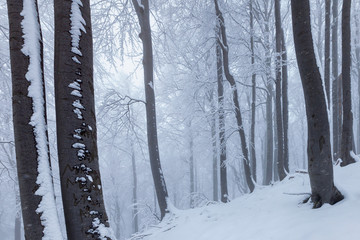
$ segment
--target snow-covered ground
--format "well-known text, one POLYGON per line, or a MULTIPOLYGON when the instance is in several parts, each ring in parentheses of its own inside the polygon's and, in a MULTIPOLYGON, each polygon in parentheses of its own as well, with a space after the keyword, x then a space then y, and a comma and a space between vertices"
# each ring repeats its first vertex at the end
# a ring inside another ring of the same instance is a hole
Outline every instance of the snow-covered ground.
POLYGON ((310 203, 302 203, 310 191, 308 175, 299 173, 290 176, 282 182, 268 187, 258 187, 254 193, 243 196, 227 204, 212 204, 201 208, 186 210, 171 209, 172 213, 159 225, 150 228, 131 239, 158 240, 284 240, 360 240, 360 162, 343 168, 335 167, 335 184, 344 195, 346 199, 333 206, 325 205, 319 209, 313 209, 310 203))

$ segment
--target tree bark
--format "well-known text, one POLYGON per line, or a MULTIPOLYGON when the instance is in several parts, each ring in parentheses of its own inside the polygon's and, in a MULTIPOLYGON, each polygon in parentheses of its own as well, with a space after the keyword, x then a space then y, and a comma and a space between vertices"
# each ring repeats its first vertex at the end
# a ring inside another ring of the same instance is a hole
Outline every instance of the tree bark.
MULTIPOLYGON (((25 239, 61 239, 60 225, 57 216, 50 162, 47 129, 45 88, 44 84, 43 61, 43 47, 42 36, 38 12, 37 0, 19 1, 7 0, 9 27, 9 37, 11 64, 13 120, 15 144, 17 171, 21 205, 24 227, 25 239), (50 221, 53 226, 48 226, 50 221)), ((16 216, 16 227, 19 227, 20 216, 16 216)))
POLYGON ((333 17, 332 30, 332 102, 333 122, 332 120, 333 126, 333 155, 335 161, 339 157, 340 149, 340 136, 341 134, 340 127, 342 123, 341 115, 342 111, 341 106, 339 103, 340 96, 339 91, 340 86, 339 82, 338 65, 338 11, 338 0, 333 0, 332 13, 333 17))
MULTIPOLYGON (((220 166, 220 179, 221 201, 224 202, 228 202, 227 174, 226 159, 226 149, 225 128, 225 124, 224 101, 224 88, 223 69, 223 65, 221 47, 219 42, 217 40, 216 44, 217 69, 218 103, 219 132, 220 166)), ((220 25, 217 21, 217 26, 216 37, 217 39, 221 36, 220 29, 220 25)))
POLYGON ((149 0, 132 0, 135 10, 137 14, 141 31, 139 36, 143 44, 143 56, 144 78, 146 105, 147 132, 149 155, 151 168, 158 202, 162 219, 168 211, 167 208, 167 202, 168 194, 165 181, 163 174, 160 160, 158 143, 157 132, 155 98, 153 75, 153 58, 152 45, 150 21, 149 6, 149 0))
POLYGON ((331 12, 330 14, 331 8, 331 0, 325 0, 325 52, 324 60, 325 64, 324 71, 324 75, 326 94, 328 107, 330 110, 330 65, 331 61, 330 56, 330 20, 331 12))
MULTIPOLYGON (((357 70, 357 79, 358 87, 357 92, 358 90, 358 96, 360 96, 360 38, 360 26, 359 17, 358 13, 354 15, 354 16, 356 31, 354 39, 355 47, 356 66, 357 70)), ((358 97, 358 109, 357 134, 357 150, 359 153, 360 149, 360 97, 358 97)))
POLYGON ((282 108, 283 123, 284 145, 284 150, 283 154, 284 162, 284 168, 287 173, 289 173, 289 156, 288 135, 288 121, 289 116, 288 107, 289 103, 288 102, 288 83, 287 54, 286 44, 284 35, 284 31, 283 28, 281 32, 282 38, 282 90, 282 108))
POLYGON ((90 5, 89 1, 70 1, 54 0, 55 24, 55 60, 54 67, 57 134, 57 141, 60 177, 62 195, 68 240, 89 239, 96 239, 101 238, 110 239, 110 233, 104 233, 109 225, 103 198, 97 146, 97 134, 94 96, 93 73, 93 50, 90 5))
POLYGON ((342 18, 342 74, 343 116, 342 132, 341 151, 341 160, 342 158, 341 166, 345 166, 356 161, 351 157, 350 153, 353 147, 353 121, 351 97, 351 28, 350 24, 351 6, 351 0, 346 0, 348 1, 343 1, 342 18))
POLYGON ((251 170, 252 176, 255 182, 256 182, 256 161, 255 140, 255 134, 256 102, 256 82, 255 63, 254 42, 254 36, 253 9, 252 0, 250 0, 250 37, 251 53, 252 75, 252 92, 251 113, 251 120, 250 141, 250 156, 251 170))
POLYGON ((264 184, 269 185, 273 178, 273 166, 274 156, 273 158, 274 151, 274 147, 273 124, 273 81, 271 75, 271 63, 270 40, 269 38, 270 34, 269 24, 268 21, 265 21, 265 34, 266 68, 267 93, 266 100, 266 172, 264 184))
POLYGON ((286 175, 284 167, 284 140, 283 127, 282 106, 281 101, 282 99, 281 92, 282 94, 281 85, 282 78, 281 73, 281 54, 282 50, 281 43, 281 34, 282 30, 281 25, 280 0, 275 0, 275 16, 276 38, 276 95, 276 113, 277 135, 278 144, 277 153, 277 165, 279 177, 280 181, 284 179, 286 175))
POLYGON ((216 126, 217 110, 215 104, 214 93, 213 88, 210 93, 211 99, 210 97, 211 107, 211 129, 212 149, 212 157, 213 185, 213 201, 218 201, 219 190, 218 187, 218 152, 217 135, 216 126))
POLYGON ((318 69, 315 56, 311 31, 310 10, 309 0, 300 1, 296 0, 292 0, 291 2, 293 29, 295 48, 298 65, 304 91, 308 128, 308 168, 312 193, 311 198, 315 208, 321 207, 324 203, 334 204, 344 198, 334 185, 333 176, 333 169, 331 153, 329 123, 325 101, 325 95, 319 70, 318 69))
POLYGON ((222 49, 223 59, 223 64, 225 76, 231 87, 232 91, 235 114, 238 129, 241 142, 241 146, 243 154, 243 161, 246 181, 250 192, 254 192, 253 191, 255 187, 254 183, 252 179, 249 160, 249 155, 248 151, 246 138, 244 129, 242 119, 240 108, 236 83, 234 77, 231 75, 229 67, 229 47, 227 43, 226 29, 224 19, 220 10, 218 4, 217 0, 214 0, 217 19, 219 21, 221 37, 218 41, 222 49))
POLYGON ((134 233, 138 232, 139 230, 138 208, 137 203, 138 205, 137 196, 137 170, 136 165, 135 152, 133 142, 131 142, 131 153, 133 180, 133 194, 132 199, 133 207, 132 211, 133 217, 133 227, 134 233))
POLYGON ((194 202, 195 184, 195 178, 194 159, 194 146, 192 130, 192 124, 190 119, 189 126, 189 167, 189 175, 190 189, 189 187, 190 193, 190 208, 194 208, 194 202))

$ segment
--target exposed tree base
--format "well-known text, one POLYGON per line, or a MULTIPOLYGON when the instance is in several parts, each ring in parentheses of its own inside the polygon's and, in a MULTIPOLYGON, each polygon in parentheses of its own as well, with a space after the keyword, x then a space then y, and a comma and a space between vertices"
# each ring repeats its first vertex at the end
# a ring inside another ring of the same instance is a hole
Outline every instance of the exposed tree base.
POLYGON ((304 200, 303 203, 307 203, 310 199, 313 204, 313 209, 316 209, 321 207, 324 203, 328 203, 331 205, 333 205, 343 200, 344 198, 344 197, 338 189, 334 186, 330 200, 331 201, 325 202, 324 201, 321 196, 317 194, 313 194, 309 197, 304 200))

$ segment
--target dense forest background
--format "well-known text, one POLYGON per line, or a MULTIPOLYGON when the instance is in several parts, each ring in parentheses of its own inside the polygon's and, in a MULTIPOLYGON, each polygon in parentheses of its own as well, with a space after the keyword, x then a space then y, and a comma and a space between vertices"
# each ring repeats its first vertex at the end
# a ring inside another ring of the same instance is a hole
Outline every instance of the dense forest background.
MULTIPOLYGON (((150 0, 150 18, 152 34, 154 59, 154 86, 156 99, 159 149, 163 172, 165 177, 170 200, 175 207, 184 209, 207 205, 210 201, 220 201, 220 185, 214 191, 214 177, 219 184, 219 174, 214 174, 213 162, 220 160, 217 69, 216 41, 216 15, 213 1, 150 0)), ((99 160, 102 177, 104 198, 110 224, 117 239, 126 239, 133 233, 158 222, 161 217, 151 174, 147 144, 141 41, 138 37, 140 28, 134 8, 130 1, 114 0, 94 0, 90 2, 93 33, 95 98, 98 135, 99 160)), ((249 7, 249 0, 218 1, 226 23, 230 69, 238 87, 238 94, 248 148, 254 148, 251 158, 256 160, 256 168, 252 167, 257 185, 269 184, 265 178, 269 151, 273 153, 271 181, 279 181, 276 165, 277 144, 275 84, 277 59, 274 1, 262 0, 252 0, 252 12, 249 7), (269 120, 273 134, 272 147, 268 150, 269 120), (252 120, 254 125, 254 142, 250 141, 252 120), (254 74, 256 83, 255 96, 252 79, 254 74), (266 117, 270 107, 271 120, 266 117), (253 98, 256 106, 252 112, 253 98)), ((0 9, 0 143, 0 203, 0 234, 3 239, 12 239, 19 229, 21 210, 18 190, 12 121, 12 108, 11 75, 9 51, 9 34, 6 1, 0 0, 0 9)), ((289 172, 304 171, 307 167, 307 128, 304 98, 296 57, 292 32, 290 0, 282 0, 281 5, 281 20, 287 59, 281 63, 287 66, 288 78, 288 134, 289 172)), ((54 36, 53 2, 46 0, 39 0, 38 4, 44 44, 44 70, 46 89, 49 144, 58 213, 63 220, 57 154, 53 72, 54 36)), ((246 181, 240 140, 232 103, 231 90, 228 83, 224 81, 224 106, 228 196, 230 200, 249 192, 246 181)), ((355 152, 360 150, 360 27, 360 3, 354 0, 351 10, 351 50, 352 62, 351 81, 354 142, 355 152)), ((311 14, 315 53, 320 72, 324 79, 325 57, 325 0, 311 0, 311 14)), ((342 1, 338 0, 339 18, 331 18, 331 26, 338 25, 338 48, 336 53, 331 51, 331 59, 335 53, 341 70, 341 17, 342 1)), ((331 125, 333 112, 330 107, 329 115, 331 125)), ((66 229, 63 221, 61 229, 66 229)))

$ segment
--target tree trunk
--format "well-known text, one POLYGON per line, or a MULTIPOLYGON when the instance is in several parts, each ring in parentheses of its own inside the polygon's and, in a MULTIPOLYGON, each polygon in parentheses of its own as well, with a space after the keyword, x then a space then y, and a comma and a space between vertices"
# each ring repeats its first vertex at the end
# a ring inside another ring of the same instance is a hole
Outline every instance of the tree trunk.
POLYGON ((352 151, 353 143, 353 121, 351 97, 351 28, 350 24, 351 6, 351 0, 346 0, 348 1, 343 1, 342 18, 342 74, 343 108, 343 116, 341 150, 341 157, 342 159, 341 166, 345 166, 356 161, 351 157, 350 152, 352 151))
POLYGON ((153 60, 152 43, 150 21, 149 4, 149 0, 132 0, 135 9, 137 14, 141 31, 139 36, 143 44, 143 56, 144 78, 146 105, 147 132, 149 155, 151 168, 157 197, 161 215, 161 219, 164 217, 167 211, 167 202, 168 194, 164 177, 162 171, 159 152, 157 133, 156 114, 155 95, 154 91, 153 70, 153 60))
POLYGON ((333 126, 333 155, 335 161, 339 157, 340 149, 340 136, 341 132, 339 126, 341 126, 342 121, 340 112, 342 112, 339 106, 339 97, 340 99, 339 90, 339 86, 338 61, 338 4, 338 0, 333 0, 332 13, 333 17, 332 30, 332 100, 333 122, 332 120, 333 126))
POLYGON ((132 211, 133 217, 133 227, 134 233, 135 233, 139 231, 138 208, 137 203, 138 205, 137 196, 137 172, 135 156, 135 152, 133 142, 131 142, 131 153, 133 180, 133 194, 132 199, 133 207, 132 211))
POLYGON ((325 50, 324 63, 325 61, 324 74, 324 78, 328 107, 330 110, 330 65, 331 61, 330 56, 330 20, 331 12, 330 14, 331 6, 331 0, 325 0, 325 50))
MULTIPOLYGON (((13 118, 17 171, 24 228, 25 239, 62 239, 59 221, 57 216, 49 154, 46 113, 46 105, 44 81, 43 66, 43 49, 42 36, 38 13, 38 6, 36 0, 21 1, 9 0, 7 2, 9 23, 9 38, 11 63, 12 83, 13 118)), ((21 221, 18 216, 16 221, 21 221)), ((19 222, 17 222, 17 227, 19 227, 19 222)))
POLYGON ((219 21, 221 37, 218 41, 222 49, 223 59, 223 64, 225 76, 231 87, 232 91, 235 114, 238 129, 241 142, 241 146, 243 154, 243 161, 246 181, 250 191, 252 193, 255 187, 254 183, 252 179, 249 160, 249 156, 246 139, 244 128, 243 126, 241 113, 239 104, 238 93, 236 83, 233 77, 230 72, 229 65, 229 47, 227 43, 226 29, 224 19, 220 10, 218 4, 217 0, 214 0, 217 19, 219 21))
MULTIPOLYGON (((354 38, 355 48, 356 66, 357 70, 357 74, 358 80, 357 78, 358 88, 358 96, 360 96, 360 39, 359 41, 360 35, 360 26, 359 17, 358 13, 354 15, 356 30, 355 38, 354 38)), ((358 109, 357 134, 357 151, 360 152, 360 97, 358 97, 358 109)))
POLYGON ((256 161, 255 140, 255 132, 256 104, 256 82, 255 63, 254 42, 254 36, 253 15, 253 9, 252 0, 250 0, 250 37, 251 53, 252 75, 252 93, 251 114, 251 121, 250 142, 250 153, 251 173, 253 178, 256 183, 256 161))
POLYGON ((266 59, 266 78, 267 84, 266 89, 267 87, 266 106, 266 172, 264 185, 269 185, 273 178, 273 163, 274 159, 273 155, 274 151, 274 147, 273 124, 273 85, 273 81, 271 75, 271 64, 270 41, 269 36, 270 34, 269 23, 265 21, 265 29, 266 35, 265 33, 266 59))
POLYGON ((215 105, 214 92, 212 89, 210 93, 211 95, 211 100, 210 98, 211 106, 211 129, 212 149, 212 157, 213 185, 213 201, 218 201, 218 194, 219 196, 218 189, 218 153, 217 138, 216 123, 216 119, 217 115, 216 114, 217 110, 215 105))
POLYGON ((21 216, 20 197, 18 192, 16 190, 16 206, 15 223, 15 233, 14 231, 15 240, 21 240, 21 216))
MULTIPOLYGON (((221 201, 224 202, 228 202, 227 174, 226 159, 226 149, 225 128, 225 124, 224 101, 224 90, 223 67, 222 54, 220 44, 217 40, 216 45, 217 69, 217 75, 218 97, 218 104, 219 132, 220 166, 220 179, 221 201)), ((221 35, 220 29, 220 25, 217 21, 217 27, 216 36, 218 39, 221 35)))
POLYGON ((281 73, 281 54, 282 50, 281 43, 281 33, 282 31, 281 24, 280 1, 281 0, 275 0, 275 14, 276 36, 276 93, 276 114, 277 136, 278 143, 277 154, 277 165, 279 177, 280 181, 284 179, 286 175, 284 167, 284 144, 283 123, 282 111, 281 100, 281 92, 282 94, 281 86, 281 82, 282 78, 281 73))
POLYGON ((95 111, 93 77, 93 50, 90 5, 89 1, 70 1, 54 0, 55 24, 55 59, 54 68, 57 135, 57 142, 61 187, 68 240, 104 238, 110 240, 110 233, 105 233, 109 224, 104 204, 97 148, 97 133, 95 111))
POLYGON ((289 156, 288 135, 288 118, 289 114, 288 109, 288 82, 287 55, 286 44, 284 35, 284 31, 283 28, 281 32, 282 38, 282 90, 282 104, 283 110, 282 108, 283 123, 284 145, 284 150, 283 154, 284 162, 284 168, 287 173, 289 173, 289 156))
POLYGON ((331 153, 329 123, 325 101, 326 103, 321 77, 317 65, 315 56, 311 31, 310 10, 309 0, 300 1, 296 0, 292 0, 291 2, 293 29, 295 48, 298 65, 304 91, 308 128, 308 168, 312 193, 311 198, 314 204, 314 208, 318 208, 325 203, 334 204, 344 198, 334 185, 333 176, 333 169, 331 153))
POLYGON ((190 189, 189 187, 190 193, 190 208, 194 208, 194 202, 195 184, 195 178, 194 159, 194 144, 193 140, 192 127, 191 121, 190 119, 189 126, 189 167, 189 175, 190 189))

